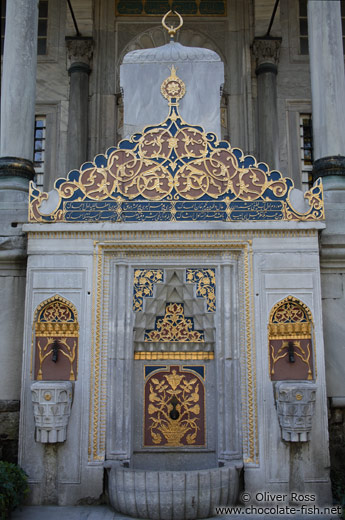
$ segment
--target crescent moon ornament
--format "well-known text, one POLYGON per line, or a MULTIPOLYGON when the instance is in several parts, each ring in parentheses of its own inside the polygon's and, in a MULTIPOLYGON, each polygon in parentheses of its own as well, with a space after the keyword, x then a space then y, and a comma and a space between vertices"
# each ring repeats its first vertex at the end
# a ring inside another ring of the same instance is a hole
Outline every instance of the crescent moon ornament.
POLYGON ((164 16, 162 20, 162 24, 165 29, 167 30, 170 37, 173 38, 178 30, 183 26, 183 20, 181 16, 177 11, 169 10, 164 16), (170 14, 175 14, 179 19, 179 25, 176 27, 171 26, 173 25, 168 26, 165 22, 167 18, 170 14))

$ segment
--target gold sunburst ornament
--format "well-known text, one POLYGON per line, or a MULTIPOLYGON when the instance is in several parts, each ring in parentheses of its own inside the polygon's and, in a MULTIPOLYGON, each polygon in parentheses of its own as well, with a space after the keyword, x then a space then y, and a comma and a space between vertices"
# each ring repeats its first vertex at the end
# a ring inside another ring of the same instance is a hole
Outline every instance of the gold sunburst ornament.
POLYGON ((165 99, 167 99, 171 105, 173 98, 176 102, 179 100, 185 95, 186 89, 184 82, 176 75, 176 68, 172 64, 171 69, 171 74, 161 85, 161 93, 165 99))

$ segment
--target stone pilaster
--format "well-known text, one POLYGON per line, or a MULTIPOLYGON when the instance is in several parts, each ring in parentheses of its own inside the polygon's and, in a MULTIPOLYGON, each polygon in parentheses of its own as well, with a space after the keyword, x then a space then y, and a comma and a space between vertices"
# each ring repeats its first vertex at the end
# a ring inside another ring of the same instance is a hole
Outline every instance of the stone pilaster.
POLYGON ((67 158, 66 163, 68 171, 75 168, 79 168, 81 164, 88 159, 87 152, 88 146, 88 107, 89 85, 89 78, 92 55, 92 38, 66 38, 67 54, 67 64, 70 77, 69 109, 67 139, 67 158))
POLYGON ((132 348, 128 348, 131 336, 131 322, 130 315, 132 312, 132 302, 130 294, 128 290, 129 284, 130 270, 125 260, 119 262, 114 271, 114 295, 121 294, 127 295, 119 306, 118 304, 111 341, 112 346, 108 352, 108 361, 110 369, 110 373, 111 389, 109 399, 109 410, 115 410, 116 412, 112 417, 112 427, 107 429, 107 438, 106 442, 107 450, 107 454, 106 458, 113 458, 118 460, 127 461, 131 458, 132 432, 131 427, 132 423, 131 416, 128 412, 131 408, 132 390, 132 383, 128 375, 133 373, 133 352, 132 348))
POLYGON ((277 101, 277 87, 276 83, 277 67, 279 59, 281 40, 280 38, 255 38, 253 45, 253 52, 256 59, 257 91, 257 111, 258 119, 257 123, 258 147, 258 159, 267 163, 271 169, 279 169, 279 139, 278 124, 277 101))
POLYGON ((1 104, 0 179, 0 190, 9 190, 13 193, 9 196, 14 200, 23 198, 20 192, 27 191, 28 187, 28 181, 34 177, 33 163, 34 129, 36 84, 37 46, 38 6, 37 0, 12 0, 7 2, 6 17, 6 26, 4 47, 1 104))
POLYGON ((308 0, 308 28, 310 63, 312 99, 313 119, 314 151, 314 162, 313 178, 323 177, 323 182, 325 190, 340 189, 345 190, 345 114, 343 108, 345 104, 345 85, 340 0, 331 1, 323 0, 308 0))

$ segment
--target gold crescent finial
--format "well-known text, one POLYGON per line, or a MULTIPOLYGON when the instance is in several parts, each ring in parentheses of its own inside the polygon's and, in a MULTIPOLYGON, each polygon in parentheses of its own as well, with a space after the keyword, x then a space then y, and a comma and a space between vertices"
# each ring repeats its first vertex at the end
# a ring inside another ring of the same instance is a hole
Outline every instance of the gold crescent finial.
POLYGON ((164 16, 162 20, 162 24, 165 29, 167 30, 170 37, 173 38, 178 30, 183 26, 183 20, 181 16, 177 11, 169 10, 164 16), (179 19, 179 25, 175 28, 171 25, 172 26, 167 26, 165 22, 167 17, 171 14, 175 14, 179 19))

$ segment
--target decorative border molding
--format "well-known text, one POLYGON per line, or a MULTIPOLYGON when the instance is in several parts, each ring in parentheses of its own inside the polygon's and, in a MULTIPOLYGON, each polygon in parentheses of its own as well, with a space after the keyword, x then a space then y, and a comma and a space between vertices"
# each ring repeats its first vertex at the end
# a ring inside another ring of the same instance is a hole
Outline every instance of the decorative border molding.
POLYGON ((168 351, 170 352, 162 351, 134 351, 134 360, 214 360, 214 352, 206 351, 196 351, 192 352, 186 351, 168 351))
POLYGON ((150 240, 152 247, 155 243, 160 244, 168 240, 175 240, 178 244, 183 240, 190 240, 200 245, 211 240, 219 242, 251 240, 255 238, 285 238, 308 237, 318 237, 318 229, 270 230, 197 230, 175 230, 169 231, 157 230, 147 231, 143 230, 123 231, 94 231, 86 230, 70 231, 66 225, 64 231, 45 230, 39 231, 39 225, 37 230, 28 232, 29 239, 57 239, 61 238, 72 239, 90 239, 98 241, 108 241, 126 244, 129 242, 138 247, 150 240))

